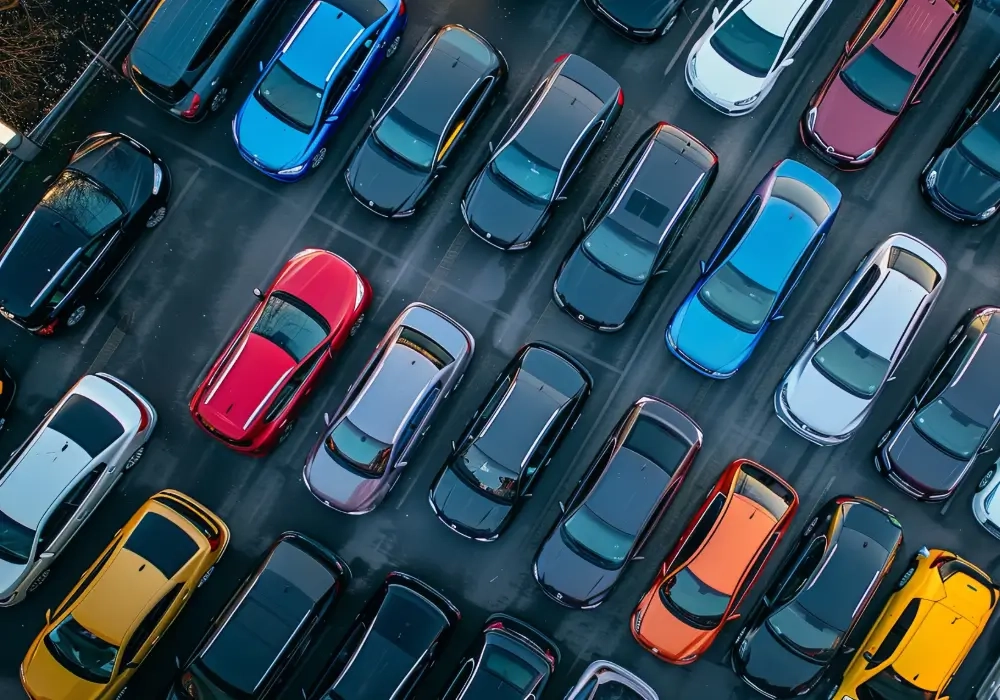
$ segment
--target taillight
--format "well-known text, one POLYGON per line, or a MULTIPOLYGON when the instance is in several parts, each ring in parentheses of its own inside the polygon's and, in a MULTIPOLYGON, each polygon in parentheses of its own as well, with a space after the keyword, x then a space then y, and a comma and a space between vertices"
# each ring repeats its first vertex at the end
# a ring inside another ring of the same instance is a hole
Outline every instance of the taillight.
POLYGON ((501 622, 494 622, 487 626, 484 631, 488 631, 500 629, 504 629, 504 624, 501 622))
POLYGON ((59 324, 59 320, 57 318, 47 325, 40 328, 36 331, 36 334, 42 336, 49 336, 53 335, 56 329, 59 324))
POLYGON ((404 0, 400 0, 400 4, 398 13, 399 15, 403 15, 405 13, 406 9, 404 0))
POLYGON ((623 106, 624 101, 624 97, 623 90, 619 89, 617 97, 617 103, 619 107, 623 106))
POLYGON ((546 658, 554 672, 556 665, 556 660, 554 654, 549 650, 544 651, 544 657, 546 658))
POLYGON ((935 558, 930 565, 931 568, 939 568, 946 563, 953 561, 957 558, 949 555, 942 554, 935 558))
POLYGON ((216 534, 208 538, 208 543, 211 551, 215 551, 218 549, 221 542, 221 533, 216 533, 216 534))
POLYGON ((200 697, 198 693, 196 684, 195 684, 192 672, 185 672, 182 676, 180 681, 183 688, 188 697, 198 700, 200 697))
POLYGON ((146 429, 149 424, 149 416, 147 411, 143 405, 137 401, 136 404, 139 410, 140 414, 140 420, 138 428, 138 431, 141 432, 146 429))
POLYGON ((201 103, 200 97, 197 93, 193 93, 191 103, 189 107, 180 113, 183 118, 193 118, 196 116, 201 103))
POLYGON ((569 55, 568 53, 564 53, 556 58, 554 62, 555 63, 559 63, 566 59, 569 55))

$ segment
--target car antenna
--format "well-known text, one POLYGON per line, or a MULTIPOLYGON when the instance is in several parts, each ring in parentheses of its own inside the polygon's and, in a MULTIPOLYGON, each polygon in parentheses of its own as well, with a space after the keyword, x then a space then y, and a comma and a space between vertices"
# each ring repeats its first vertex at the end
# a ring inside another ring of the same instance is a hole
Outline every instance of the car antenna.
POLYGON ((340 12, 339 12, 336 18, 337 19, 339 19, 343 17, 344 12, 342 11, 340 12))

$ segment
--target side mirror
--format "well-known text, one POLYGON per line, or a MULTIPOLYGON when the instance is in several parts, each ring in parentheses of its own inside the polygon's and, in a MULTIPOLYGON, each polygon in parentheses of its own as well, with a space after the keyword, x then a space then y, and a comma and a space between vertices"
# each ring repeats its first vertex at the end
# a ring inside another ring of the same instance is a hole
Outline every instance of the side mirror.
POLYGON ((494 151, 494 146, 492 141, 488 143, 488 147, 491 153, 492 152, 494 151))
POLYGON ((258 65, 259 71, 259 72, 263 72, 264 68, 264 65, 262 61, 259 61, 258 65))
POLYGON ((408 462, 404 461, 402 461, 397 464, 397 469, 401 469, 407 466, 408 462))
POLYGON ((38 558, 42 560, 46 560, 53 559, 55 555, 51 552, 46 551, 39 554, 38 558))
POLYGON ((865 651, 862 655, 863 659, 868 662, 872 661, 873 657, 872 653, 868 651, 865 651))
POLYGON ((324 413, 324 421, 327 426, 330 426, 332 423, 332 419, 329 414, 330 413, 324 413))
POLYGON ((451 441, 451 446, 453 453, 457 448, 455 441, 451 441))
POLYGON ((139 663, 135 661, 131 661, 126 663, 124 667, 127 669, 134 669, 138 668, 139 664, 139 663))
POLYGON ((737 620, 741 617, 740 613, 733 613, 726 617, 726 622, 729 622, 737 620))
POLYGON ((780 67, 782 68, 786 68, 790 66, 794 63, 794 58, 790 57, 785 59, 780 63, 780 67))
POLYGON ((705 260, 700 260, 699 263, 700 270, 703 275, 706 271, 707 267, 705 260))
POLYGON ((712 14, 712 18, 713 24, 718 22, 721 18, 722 14, 721 15, 721 10, 717 7, 713 7, 712 14))
POLYGON ((844 52, 848 54, 851 50, 852 46, 850 41, 846 41, 845 43, 844 52))
POLYGON ((263 301, 264 297, 263 293, 260 289, 255 287, 253 290, 253 295, 258 299, 262 301, 263 301))
POLYGON ((985 455, 993 452, 995 448, 991 447, 987 447, 980 450, 979 454, 981 455, 985 455))
POLYGON ((565 513, 565 506, 564 502, 560 501, 558 505, 559 505, 560 511, 563 513, 565 513))
POLYGON ((785 317, 781 314, 777 314, 772 317, 772 321, 777 321, 781 320, 785 317))
POLYGON ((47 624, 51 624, 52 613, 51 609, 47 609, 45 613, 45 619, 47 624))
POLYGON ((885 381, 889 382, 894 381, 896 377, 895 376, 891 376, 885 381))
POLYGON ((914 106, 921 104, 921 99, 919 98, 915 98, 911 101, 911 105, 914 106))
POLYGON ((660 569, 661 573, 661 576, 666 576, 668 572, 668 567, 666 562, 662 562, 660 569))
POLYGON ((555 201, 558 202, 564 201, 568 198, 567 197, 563 195, 556 196, 555 201))

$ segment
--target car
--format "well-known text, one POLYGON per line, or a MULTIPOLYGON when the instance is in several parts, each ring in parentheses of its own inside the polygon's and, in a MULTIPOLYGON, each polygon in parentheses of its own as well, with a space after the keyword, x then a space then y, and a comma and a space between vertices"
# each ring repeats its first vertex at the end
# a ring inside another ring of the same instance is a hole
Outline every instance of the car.
POLYGON ((713 7, 711 24, 690 50, 685 66, 685 80, 690 90, 705 103, 727 116, 741 116, 755 110, 770 92, 781 74, 793 63, 795 55, 831 4, 831 0, 728 0, 720 7, 713 7))
POLYGON ((53 178, 44 195, 0 253, 0 316, 37 335, 52 336, 59 327, 71 328, 81 323, 91 305, 137 245, 143 232, 159 225, 166 216, 171 180, 167 166, 145 146, 122 134, 99 132, 89 135, 74 152, 68 165, 53 178))
POLYGON ((560 653, 554 641, 533 627, 519 619, 498 612, 488 618, 483 629, 463 656, 457 671, 439 700, 478 700, 484 698, 503 698, 507 700, 533 700, 542 696, 558 664, 560 653))
POLYGON ((85 375, 59 400, 0 470, 0 607, 8 607, 21 602, 44 582, 51 572, 50 567, 125 473, 138 463, 157 423, 157 413, 149 401, 122 380, 103 373, 85 375))
POLYGON ((350 698, 354 700, 405 699, 415 697, 415 689, 436 660, 461 617, 460 611, 441 593, 415 577, 399 572, 391 572, 379 589, 368 601, 338 646, 320 678, 309 692, 303 691, 303 698, 310 700, 328 700, 332 698, 350 698))
POLYGON ((21 683, 30 698, 118 700, 135 672, 188 603, 192 593, 207 581, 230 541, 230 533, 224 522, 201 504, 182 493, 169 489, 158 492, 146 501, 118 533, 57 608, 46 612, 46 624, 31 645, 20 667, 21 683))
POLYGON ((975 518, 984 529, 996 538, 1000 539, 1000 503, 994 504, 995 498, 1000 485, 1000 458, 988 468, 976 486, 972 502, 972 510, 975 518))
POLYGON ((305 486, 321 502, 332 509, 351 514, 368 513, 381 503, 399 478, 444 401, 460 384, 474 351, 475 343, 471 334, 456 321, 430 306, 417 302, 406 307, 392 324, 332 417, 327 415, 327 429, 309 453, 303 472, 305 486))
POLYGON ((568 188, 590 156, 611 131, 623 108, 624 94, 617 81, 591 62, 574 54, 560 55, 533 89, 523 107, 502 136, 490 143, 491 154, 487 162, 465 189, 460 205, 465 222, 475 235, 496 248, 511 251, 527 249, 544 229, 558 203, 567 197, 568 188))
POLYGON ((730 378, 743 366, 760 342, 771 323, 781 319, 784 306, 819 251, 835 220, 842 198, 840 191, 822 175, 797 161, 786 159, 775 165, 765 176, 734 220, 708 259, 700 263, 701 273, 694 286, 675 312, 665 332, 666 345, 672 354, 701 375, 715 379, 730 378))
POLYGON ((280 0, 211 0, 199 3, 191 3, 184 0, 165 0, 154 7, 152 15, 141 30, 123 64, 123 71, 143 97, 170 114, 186 121, 199 121, 209 114, 218 112, 226 102, 237 71, 281 4, 280 0))
POLYGON ((543 540, 533 560, 532 571, 538 585, 551 600, 571 608, 592 609, 600 605, 615 588, 628 564, 635 559, 680 488, 702 444, 703 436, 700 428, 692 419, 678 409, 656 397, 644 396, 629 407, 617 424, 566 502, 560 502, 561 515, 543 540))
POLYGON ((253 290, 257 301, 247 318, 215 360, 189 401, 189 411, 198 426, 234 450, 255 455, 264 454, 286 439, 294 429, 297 412, 337 353, 359 329, 372 298, 371 285, 349 262, 327 250, 306 249, 295 255, 283 266, 266 292, 253 290))
POLYGON ((221 612, 213 620, 201 641, 171 685, 166 700, 264 700, 278 697, 307 650, 323 631, 336 604, 340 601, 350 576, 349 568, 341 558, 314 540, 298 532, 284 532, 267 550, 253 573, 245 579, 221 612))
POLYGON ((776 474, 758 463, 742 458, 733 461, 723 472, 661 566, 652 585, 632 612, 629 626, 634 638, 641 646, 661 660, 682 665, 693 663, 707 650, 727 623, 739 617, 738 609, 789 526, 798 507, 798 497, 793 488, 776 474))
POLYGON ((428 502, 439 520, 457 534, 479 541, 495 541, 507 527, 552 458, 564 438, 575 425, 592 390, 593 380, 588 370, 572 356, 548 344, 534 342, 523 346, 496 379, 431 485, 428 502))
POLYGON ((607 332, 619 331, 636 309, 655 275, 664 273, 691 219, 710 191, 718 172, 718 158, 714 152, 688 133, 665 122, 660 122, 644 133, 636 143, 584 222, 582 234, 563 259, 553 283, 553 297, 557 305, 578 322, 591 329, 607 332))
POLYGON ((13 400, 16 394, 17 384, 6 363, 0 358, 0 430, 6 425, 13 404, 13 400))
POLYGON ((674 25, 681 11, 684 0, 654 0, 637 4, 631 0, 584 0, 584 4, 598 17, 622 35, 637 42, 650 42, 666 34, 674 25))
POLYGON ((875 467, 889 482, 908 495, 920 501, 941 501, 950 497, 981 454, 992 451, 988 444, 1000 421, 1000 378, 995 371, 1000 358, 1000 307, 987 306, 971 310, 950 336, 944 349, 900 417, 878 442, 875 457, 875 467))
POLYGON ((883 150, 891 135, 909 108, 919 103, 923 92, 966 23, 973 3, 966 0, 877 0, 867 17, 862 21, 829 74, 810 100, 800 120, 799 128, 802 141, 823 161, 845 170, 857 170, 865 167, 883 150))
POLYGON ((900 579, 893 593, 845 670, 843 678, 831 696, 843 700, 866 700, 870 698, 922 698, 946 700, 947 685, 984 629, 996 606, 998 589, 989 576, 973 564, 950 552, 923 547, 900 579))
POLYGON ((939 294, 947 273, 946 262, 933 248, 904 232, 889 237, 866 254, 779 384, 774 395, 775 410, 780 420, 791 430, 810 442, 823 446, 840 444, 852 437, 870 413, 883 388, 896 372, 939 294))
POLYGON ((830 500, 819 509, 783 562, 763 597, 746 620, 733 645, 731 660, 734 671, 744 682, 767 698, 791 698, 804 695, 817 687, 839 655, 878 588, 886 578, 903 542, 902 525, 888 510, 868 499, 852 496, 842 496, 830 500))
POLYGON ((977 686, 978 688, 973 700, 1000 700, 1000 659, 997 661, 983 679, 977 686))
POLYGON ((366 84, 371 82, 379 66, 397 51, 407 21, 404 0, 312 0, 273 57, 261 66, 260 75, 250 94, 240 107, 232 122, 233 137, 241 156, 260 172, 274 179, 285 182, 297 181, 319 168, 327 153, 326 143, 344 120, 366 84))
POLYGON ((564 700, 594 700, 619 698, 623 700, 659 700, 658 695, 648 684, 633 673, 611 661, 597 660, 588 666, 572 689, 567 694, 564 700))
POLYGON ((1000 150, 996 135, 1000 130, 1000 57, 997 56, 925 166, 918 180, 921 193, 932 206, 951 220, 975 226, 991 219, 1000 205, 1000 150))
POLYGON ((490 42, 475 32, 456 23, 439 28, 412 59, 369 127, 368 133, 355 152, 345 172, 348 189, 362 206, 383 217, 400 218, 411 216, 424 204, 466 137, 488 111, 506 82, 508 70, 505 58, 490 42))

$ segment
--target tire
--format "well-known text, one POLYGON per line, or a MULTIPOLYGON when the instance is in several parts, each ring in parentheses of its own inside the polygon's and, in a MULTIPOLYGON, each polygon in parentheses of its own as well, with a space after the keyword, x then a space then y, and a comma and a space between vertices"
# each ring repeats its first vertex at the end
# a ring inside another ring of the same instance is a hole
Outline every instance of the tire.
POLYGON ((134 451, 125 464, 123 468, 123 472, 126 472, 132 469, 140 460, 143 455, 144 451, 144 446, 141 446, 134 451))
POLYGON ((310 162, 310 170, 314 170, 318 169, 324 160, 326 155, 327 149, 324 147, 318 151, 313 156, 310 162))
POLYGON ((209 579, 214 571, 215 566, 214 565, 208 569, 202 577, 198 583, 196 588, 201 588, 209 579))
POLYGON ((350 329, 349 334, 350 338, 354 336, 360 328, 363 323, 365 316, 363 312, 357 319, 350 329))
POLYGON ((880 438, 877 443, 877 447, 881 448, 886 442, 892 434, 892 430, 890 429, 885 432, 880 438))
POLYGON ((916 564, 912 564, 903 574, 900 578, 896 585, 895 590, 898 591, 902 590, 905 586, 911 579, 916 570, 916 564))
POLYGON ((67 316, 66 323, 67 327, 73 327, 79 324, 86 314, 86 306, 82 304, 77 307, 67 316))
POLYGON ((127 686, 121 689, 117 695, 116 694, 115 700, 122 700, 125 696, 125 694, 127 690, 127 686))
POLYGON ((157 227, 162 222, 166 215, 167 211, 166 206, 161 206, 152 211, 145 224, 146 229, 152 229, 157 227))
POLYGON ((45 581, 51 573, 51 569, 47 569, 42 572, 32 581, 27 590, 29 593, 33 592, 39 588, 45 581))
POLYGON ((976 487, 976 492, 981 492, 987 487, 994 476, 996 469, 995 467, 991 467, 984 475, 978 483, 976 487))
POLYGON ((226 102, 228 97, 228 87, 221 87, 214 94, 210 103, 210 111, 214 113, 219 111, 226 102))
POLYGON ((401 35, 397 35, 390 44, 386 50, 386 54, 385 55, 386 59, 391 58, 395 54, 399 47, 401 40, 401 35))

